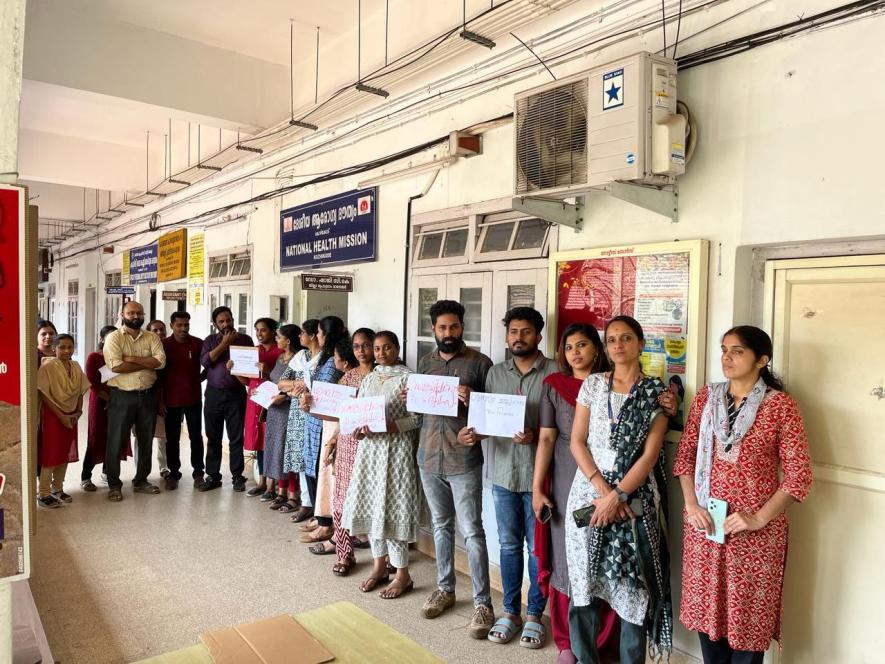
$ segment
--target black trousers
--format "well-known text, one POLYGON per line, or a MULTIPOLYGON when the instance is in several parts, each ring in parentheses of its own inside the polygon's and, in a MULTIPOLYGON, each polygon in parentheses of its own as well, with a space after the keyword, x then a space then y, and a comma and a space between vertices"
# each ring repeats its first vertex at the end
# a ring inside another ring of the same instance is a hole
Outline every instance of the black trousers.
POLYGON ((181 479, 180 441, 182 420, 186 421, 190 445, 192 473, 193 478, 204 477, 204 446, 202 434, 202 405, 199 401, 189 406, 175 407, 167 406, 165 421, 166 433, 166 447, 167 463, 170 473, 170 477, 177 480, 181 479))
POLYGON ((230 475, 235 482, 244 481, 244 456, 243 452, 246 399, 246 388, 220 389, 207 386, 205 393, 205 403, 204 408, 207 448, 205 470, 208 477, 215 481, 221 481, 222 437, 226 427, 229 444, 230 475))
MULTIPOLYGON (((96 464, 92 457, 91 449, 87 446, 83 458, 81 474, 81 482, 89 480, 91 481, 93 471, 96 465, 96 464)), ((102 472, 107 474, 104 462, 102 465, 102 472)))
POLYGON ((144 391, 127 391, 116 388, 111 388, 108 410, 108 429, 105 465, 109 488, 119 490, 122 486, 120 479, 120 457, 123 443, 128 437, 130 430, 134 430, 136 438, 137 454, 136 474, 132 485, 137 486, 145 484, 150 473, 152 460, 152 445, 157 409, 156 391, 152 388, 144 391))
POLYGON ((732 649, 725 637, 717 641, 712 641, 708 635, 704 633, 699 633, 700 642, 704 664, 762 664, 764 659, 764 652, 754 651, 744 651, 732 649))

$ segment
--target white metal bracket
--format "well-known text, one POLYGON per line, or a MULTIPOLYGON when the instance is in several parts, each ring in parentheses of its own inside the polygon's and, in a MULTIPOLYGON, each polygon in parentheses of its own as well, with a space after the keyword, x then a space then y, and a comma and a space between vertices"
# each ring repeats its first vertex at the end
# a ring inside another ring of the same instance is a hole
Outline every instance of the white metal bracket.
POLYGON ((659 187, 642 185, 626 182, 615 181, 600 188, 600 189, 621 200, 656 213, 668 218, 673 223, 678 223, 678 190, 675 185, 670 187, 659 187))
POLYGON ((554 223, 567 226, 579 231, 583 228, 583 215, 584 207, 582 203, 571 204, 560 200, 526 197, 512 198, 511 209, 554 223))

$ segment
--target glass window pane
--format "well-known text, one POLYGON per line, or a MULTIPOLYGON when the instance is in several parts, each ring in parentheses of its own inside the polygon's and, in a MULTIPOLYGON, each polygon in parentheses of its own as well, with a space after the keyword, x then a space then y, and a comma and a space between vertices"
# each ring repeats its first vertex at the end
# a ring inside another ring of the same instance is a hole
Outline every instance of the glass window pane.
POLYGON ((434 233, 421 236, 422 238, 418 259, 420 260, 429 259, 434 259, 439 257, 443 237, 443 233, 434 233))
POLYGON ((226 294, 223 296, 224 306, 225 306, 229 308, 232 306, 232 297, 230 294, 226 294))
POLYGON ((535 285, 509 285, 507 293, 507 310, 511 309, 515 307, 534 307, 535 301, 535 285))
POLYGON ((465 307, 464 330, 463 338, 465 343, 474 344, 479 344, 481 341, 482 317, 482 288, 460 288, 460 302, 465 307))
POLYGON ((238 303, 238 326, 246 326, 248 321, 247 314, 248 316, 248 296, 245 294, 239 294, 238 303))
POLYGON ((509 249, 510 242, 515 222, 491 225, 487 227, 484 240, 481 249, 482 253, 505 251, 509 249))
POLYGON ((432 326, 429 311, 430 306, 439 299, 437 288, 418 288, 419 323, 418 336, 433 336, 432 326))
POLYGON ((547 222, 539 219, 530 219, 519 222, 513 249, 525 249, 538 248, 542 247, 547 232, 548 226, 547 222))
POLYGON ((445 238, 445 243, 442 256, 447 257, 463 256, 466 250, 468 237, 468 229, 460 229, 447 232, 445 238))

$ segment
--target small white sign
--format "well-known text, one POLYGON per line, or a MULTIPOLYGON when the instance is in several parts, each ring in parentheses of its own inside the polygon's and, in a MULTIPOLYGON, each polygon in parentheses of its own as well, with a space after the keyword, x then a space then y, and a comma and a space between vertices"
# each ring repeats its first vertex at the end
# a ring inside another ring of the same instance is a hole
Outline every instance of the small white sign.
POLYGON ((259 366, 259 352, 257 347, 232 346, 229 348, 230 360, 234 363, 230 371, 231 375, 247 377, 259 377, 260 373, 259 366))
POLYGON ((516 434, 524 430, 525 424, 526 395, 492 394, 475 392, 471 394, 467 425, 475 430, 477 434, 511 438, 516 434))
POLYGON ((407 383, 408 391, 407 395, 406 408, 409 412, 445 416, 457 416, 458 410, 458 395, 459 379, 455 376, 442 376, 411 373, 408 378, 407 383))
POLYGON ((104 365, 99 370, 100 375, 102 383, 107 383, 111 379, 119 375, 119 374, 111 370, 108 366, 104 365))
POLYGON ((602 110, 604 111, 619 107, 624 105, 624 69, 622 68, 604 74, 602 84, 603 99, 602 110))
POLYGON ((384 395, 379 396, 356 398, 342 404, 339 411, 339 422, 340 432, 344 434, 352 434, 358 427, 368 426, 370 431, 377 433, 387 432, 386 421, 386 407, 384 395))
POLYGON ((263 408, 270 408, 273 400, 280 392, 278 386, 272 381, 265 381, 255 388, 253 393, 250 398, 254 402, 261 406, 263 408))
POLYGON ((310 414, 339 417, 342 407, 356 396, 358 390, 354 387, 319 381, 312 385, 311 392, 311 406, 309 410, 310 414))

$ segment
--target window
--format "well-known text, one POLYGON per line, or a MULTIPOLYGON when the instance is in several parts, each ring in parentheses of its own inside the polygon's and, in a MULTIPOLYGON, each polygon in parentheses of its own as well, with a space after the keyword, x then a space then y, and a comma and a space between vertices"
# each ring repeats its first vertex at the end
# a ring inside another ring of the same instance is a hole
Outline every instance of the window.
POLYGON ((230 265, 229 276, 232 278, 249 278, 251 271, 251 260, 248 252, 244 252, 239 254, 232 254, 230 257, 230 265))
POLYGON ((114 272, 107 272, 105 275, 105 288, 118 287, 122 285, 121 273, 119 270, 114 272))
POLYGON ((67 323, 67 332, 76 338, 78 327, 78 304, 79 284, 78 280, 70 280, 68 284, 67 323))
POLYGON ((467 262, 467 252, 469 233, 469 227, 467 219, 459 219, 439 224, 430 224, 418 227, 414 236, 412 260, 413 264, 418 265, 423 263, 446 264, 463 263, 467 262))
POLYGON ((209 279, 220 279, 228 277, 228 255, 223 256, 210 257, 209 262, 209 279))
POLYGON ((522 258, 539 258, 547 255, 548 240, 551 224, 547 221, 535 218, 520 218, 516 212, 486 215, 480 219, 477 229, 476 251, 475 260, 498 260, 522 258))
POLYGON ((209 281, 230 280, 248 280, 251 276, 251 255, 248 249, 247 249, 211 256, 209 258, 209 281))

